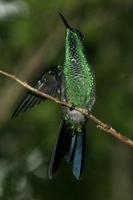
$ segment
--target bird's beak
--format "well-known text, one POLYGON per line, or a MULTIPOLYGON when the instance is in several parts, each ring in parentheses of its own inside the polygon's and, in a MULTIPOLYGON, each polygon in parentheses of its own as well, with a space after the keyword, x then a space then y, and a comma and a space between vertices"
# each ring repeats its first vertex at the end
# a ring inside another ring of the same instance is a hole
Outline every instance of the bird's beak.
POLYGON ((71 29, 70 25, 68 23, 64 17, 60 12, 59 14, 66 28, 71 29))

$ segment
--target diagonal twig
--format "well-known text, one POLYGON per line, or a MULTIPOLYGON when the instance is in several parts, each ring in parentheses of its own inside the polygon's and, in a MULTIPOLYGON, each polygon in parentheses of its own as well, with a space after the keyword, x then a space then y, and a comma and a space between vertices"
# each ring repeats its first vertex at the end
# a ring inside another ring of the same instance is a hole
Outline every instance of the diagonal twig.
POLYGON ((133 147, 133 140, 130 139, 122 134, 116 130, 110 125, 103 122, 90 113, 87 109, 82 109, 84 108, 74 106, 71 104, 63 101, 57 98, 42 92, 32 87, 28 84, 26 82, 22 81, 14 75, 11 74, 4 71, 0 70, 0 74, 2 74, 11 79, 16 81, 17 82, 22 86, 31 92, 37 95, 43 97, 41 98, 46 98, 55 102, 63 106, 67 107, 71 109, 74 109, 80 112, 86 116, 87 118, 92 120, 96 125, 96 127, 102 130, 106 133, 108 133, 122 142, 125 143, 130 146, 133 147))

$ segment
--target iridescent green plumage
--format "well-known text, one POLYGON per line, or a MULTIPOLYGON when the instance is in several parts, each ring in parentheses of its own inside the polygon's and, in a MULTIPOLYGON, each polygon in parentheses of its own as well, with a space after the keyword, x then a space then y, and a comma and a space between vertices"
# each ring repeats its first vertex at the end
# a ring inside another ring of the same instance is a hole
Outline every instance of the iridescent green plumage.
POLYGON ((94 95, 95 86, 94 73, 92 72, 92 68, 90 64, 88 64, 87 59, 85 55, 81 39, 76 32, 71 31, 73 30, 67 29, 66 37, 65 52, 65 57, 64 70, 63 68, 64 73, 65 83, 65 87, 66 97, 67 101, 77 106, 85 107, 89 107, 89 105, 91 106, 94 95))

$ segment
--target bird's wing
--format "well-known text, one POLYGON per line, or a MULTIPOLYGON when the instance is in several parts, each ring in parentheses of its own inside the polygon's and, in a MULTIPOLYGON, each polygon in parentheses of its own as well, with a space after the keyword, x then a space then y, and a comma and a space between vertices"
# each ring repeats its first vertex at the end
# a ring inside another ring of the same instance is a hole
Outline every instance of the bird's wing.
MULTIPOLYGON (((46 93, 53 96, 59 96, 60 94, 60 82, 61 84, 60 76, 52 72, 48 72, 48 73, 43 75, 40 80, 38 80, 34 87, 35 88, 42 92, 46 93)), ((17 107, 12 116, 12 117, 16 117, 18 114, 23 112, 31 108, 35 105, 39 104, 45 98, 42 98, 38 96, 37 95, 30 92, 29 91, 17 107)))

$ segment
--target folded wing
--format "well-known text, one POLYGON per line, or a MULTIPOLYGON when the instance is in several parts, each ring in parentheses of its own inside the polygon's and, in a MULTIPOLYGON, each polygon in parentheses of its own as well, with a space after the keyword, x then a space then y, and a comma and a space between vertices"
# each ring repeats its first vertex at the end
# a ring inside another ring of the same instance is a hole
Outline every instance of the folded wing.
MULTIPOLYGON (((48 72, 48 73, 43 75, 40 80, 38 80, 34 87, 34 88, 38 89, 38 90, 53 96, 60 96, 60 76, 52 72, 48 72)), ((31 108, 35 105, 39 104, 45 98, 42 98, 37 95, 30 92, 29 91, 17 107, 14 113, 13 113, 12 117, 16 117, 19 113, 25 112, 27 110, 31 108)))

